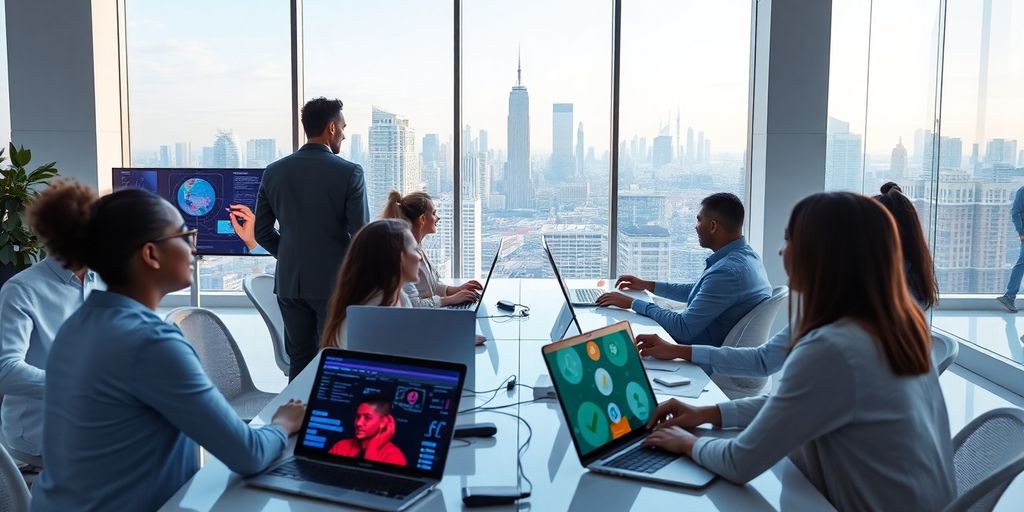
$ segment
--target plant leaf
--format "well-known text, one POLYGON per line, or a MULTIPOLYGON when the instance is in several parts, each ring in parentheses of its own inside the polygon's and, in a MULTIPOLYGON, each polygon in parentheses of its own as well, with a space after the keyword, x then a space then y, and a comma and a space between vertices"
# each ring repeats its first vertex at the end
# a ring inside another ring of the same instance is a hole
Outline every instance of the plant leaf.
POLYGON ((15 252, 12 245, 3 245, 0 249, 0 264, 6 264, 4 265, 14 264, 15 256, 15 252))

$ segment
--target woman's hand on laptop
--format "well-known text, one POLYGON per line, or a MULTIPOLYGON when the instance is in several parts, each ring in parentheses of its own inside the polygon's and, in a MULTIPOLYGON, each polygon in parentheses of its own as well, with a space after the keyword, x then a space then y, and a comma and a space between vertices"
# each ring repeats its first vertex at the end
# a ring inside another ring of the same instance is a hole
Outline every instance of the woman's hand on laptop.
POLYGON ((479 299, 479 292, 472 290, 459 290, 453 294, 442 298, 440 302, 440 306, 445 306, 469 302, 473 302, 479 299))
POLYGON ((622 290, 637 290, 642 291, 644 290, 654 292, 654 282, 652 281, 644 280, 632 275, 621 275, 616 282, 616 288, 622 290))
POLYGON ((680 345, 666 340, 655 334, 640 334, 635 337, 635 342, 642 357, 649 357, 662 360, 669 360, 680 358, 690 361, 692 354, 692 349, 690 345, 680 345))
POLYGON ((478 281, 474 280, 470 280, 454 288, 461 291, 464 290, 475 291, 479 291, 483 289, 483 287, 478 281))
POLYGON ((692 450, 697 438, 696 436, 685 429, 680 427, 670 427, 657 430, 653 432, 643 441, 643 445, 647 447, 657 447, 669 452, 688 456, 692 454, 692 450))
POLYGON ((697 407, 686 404, 674 398, 661 403, 648 423, 648 427, 657 430, 673 427, 692 428, 707 423, 717 426, 721 426, 721 412, 717 406, 711 406, 697 407))
POLYGON ((290 399, 286 404, 279 407, 273 416, 271 423, 280 426, 290 435, 295 434, 301 427, 305 414, 306 404, 299 400, 290 399))

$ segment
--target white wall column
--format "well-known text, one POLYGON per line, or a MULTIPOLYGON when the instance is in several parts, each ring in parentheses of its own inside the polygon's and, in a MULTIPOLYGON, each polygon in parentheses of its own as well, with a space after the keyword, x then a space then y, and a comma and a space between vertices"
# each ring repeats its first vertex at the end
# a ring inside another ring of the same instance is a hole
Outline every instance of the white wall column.
POLYGON ((831 20, 831 0, 758 0, 755 9, 756 36, 753 69, 753 101, 751 145, 750 214, 750 243, 763 257, 770 281, 776 286, 786 283, 787 279, 778 251, 784 239, 784 232, 793 206, 804 196, 825 190, 825 154, 831 20))
POLYGON ((110 190, 110 168, 128 164, 127 115, 123 105, 128 94, 121 95, 125 81, 119 17, 123 15, 123 0, 68 1, 62 0, 6 1, 12 141, 33 151, 32 167, 55 160, 62 175, 76 178, 103 191, 110 190))

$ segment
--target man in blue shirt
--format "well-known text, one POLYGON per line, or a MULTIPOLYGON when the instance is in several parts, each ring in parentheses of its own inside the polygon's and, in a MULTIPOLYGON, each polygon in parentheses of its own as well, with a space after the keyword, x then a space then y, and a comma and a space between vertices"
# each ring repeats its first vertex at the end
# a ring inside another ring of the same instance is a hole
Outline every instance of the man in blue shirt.
POLYGON ((728 193, 716 193, 701 201, 702 208, 697 217, 696 231, 701 246, 715 251, 706 260, 706 270, 695 283, 677 284, 649 281, 630 275, 620 276, 616 284, 619 289, 645 290, 670 299, 688 303, 686 309, 681 312, 675 312, 639 299, 635 300, 619 292, 608 292, 597 299, 599 306, 615 306, 625 309, 629 308, 658 322, 678 344, 721 346, 728 333, 738 321, 758 304, 771 296, 772 288, 768 281, 762 261, 742 236, 744 209, 738 197, 728 193))
POLYGON ((1024 187, 1017 189, 1011 209, 1011 219, 1021 241, 1021 250, 1017 261, 1011 271, 1005 294, 996 299, 1010 312, 1014 313, 1018 312, 1015 302, 1016 296, 1019 291, 1024 273, 1024 187))
POLYGON ((3 442, 15 458, 36 468, 43 467, 41 458, 43 399, 47 362, 54 337, 67 318, 81 306, 92 290, 104 287, 95 274, 83 267, 68 269, 51 255, 36 263, 13 277, 0 288, 0 392, 5 398, 0 409, 3 442))

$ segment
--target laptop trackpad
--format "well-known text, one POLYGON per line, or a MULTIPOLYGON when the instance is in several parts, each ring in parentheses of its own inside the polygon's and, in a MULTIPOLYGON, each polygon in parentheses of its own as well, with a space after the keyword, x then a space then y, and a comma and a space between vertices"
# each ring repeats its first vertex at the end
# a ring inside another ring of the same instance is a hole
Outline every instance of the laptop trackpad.
POLYGON ((705 469, 686 457, 680 457, 654 473, 654 476, 658 479, 670 480, 688 486, 702 487, 708 483, 714 478, 714 474, 705 469))

